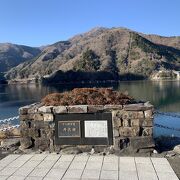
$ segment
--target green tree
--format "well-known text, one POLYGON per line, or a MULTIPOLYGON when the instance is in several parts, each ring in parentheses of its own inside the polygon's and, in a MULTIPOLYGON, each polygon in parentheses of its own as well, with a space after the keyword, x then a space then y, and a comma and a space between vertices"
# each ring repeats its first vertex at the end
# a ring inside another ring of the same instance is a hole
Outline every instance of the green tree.
POLYGON ((80 59, 77 63, 75 67, 75 70, 88 71, 96 71, 100 68, 100 64, 99 57, 95 54, 93 50, 88 49, 84 52, 83 53, 80 59))

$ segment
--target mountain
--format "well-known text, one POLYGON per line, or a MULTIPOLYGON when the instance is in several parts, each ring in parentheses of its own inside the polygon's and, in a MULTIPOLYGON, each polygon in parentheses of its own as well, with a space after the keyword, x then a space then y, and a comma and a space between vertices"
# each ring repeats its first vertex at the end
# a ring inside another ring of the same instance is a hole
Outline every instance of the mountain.
POLYGON ((9 43, 0 43, 0 72, 5 72, 25 61, 30 60, 39 54, 42 51, 38 48, 35 48, 26 46, 13 44, 9 43))
POLYGON ((149 78, 153 73, 163 69, 168 70, 180 70, 180 37, 165 37, 154 35, 147 35, 123 28, 96 28, 86 33, 78 35, 66 41, 60 41, 44 48, 41 53, 29 61, 27 61, 11 69, 5 76, 9 79, 23 79, 30 78, 43 79, 48 82, 71 81, 104 80, 131 79, 140 79, 149 78))

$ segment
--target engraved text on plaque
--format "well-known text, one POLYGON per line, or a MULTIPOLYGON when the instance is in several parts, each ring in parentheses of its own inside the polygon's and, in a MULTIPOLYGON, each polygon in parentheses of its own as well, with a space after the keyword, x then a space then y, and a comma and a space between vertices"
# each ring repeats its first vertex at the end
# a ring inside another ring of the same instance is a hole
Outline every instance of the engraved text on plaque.
POLYGON ((107 138, 108 136, 107 120, 95 121, 85 120, 85 138, 90 138, 94 137, 101 138, 107 138))
POLYGON ((80 121, 58 121, 58 136, 61 137, 80 137, 80 121))

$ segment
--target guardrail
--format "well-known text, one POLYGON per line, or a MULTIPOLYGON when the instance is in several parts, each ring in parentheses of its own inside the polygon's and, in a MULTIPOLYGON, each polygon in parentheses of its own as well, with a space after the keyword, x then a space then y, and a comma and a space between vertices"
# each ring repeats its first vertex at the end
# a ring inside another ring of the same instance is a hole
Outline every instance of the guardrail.
POLYGON ((0 123, 4 123, 9 122, 14 120, 19 119, 19 116, 16 116, 8 118, 1 120, 0 119, 0 123))
POLYGON ((154 126, 161 128, 172 130, 176 131, 180 131, 180 128, 175 128, 163 125, 155 123, 154 126))
POLYGON ((0 131, 6 131, 16 128, 17 128, 21 125, 12 125, 12 126, 0 128, 0 131))
POLYGON ((7 127, 0 127, 0 131, 6 131, 16 128, 17 128, 21 125, 10 125, 6 124, 8 123, 15 120, 19 119, 19 116, 15 116, 13 117, 2 119, 0 121, 0 126, 7 125, 9 126, 7 127))
POLYGON ((180 115, 176 114, 168 113, 157 111, 155 111, 155 114, 159 114, 164 116, 168 116, 178 118, 180 118, 180 115))

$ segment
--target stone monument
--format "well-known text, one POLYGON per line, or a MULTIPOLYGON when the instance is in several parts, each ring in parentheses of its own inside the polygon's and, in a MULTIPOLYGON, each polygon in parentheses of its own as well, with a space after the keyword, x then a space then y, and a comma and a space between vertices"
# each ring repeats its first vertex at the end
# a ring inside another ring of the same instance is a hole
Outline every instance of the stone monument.
POLYGON ((98 147, 105 148, 110 148, 118 152, 129 150, 127 151, 137 152, 143 149, 151 151, 154 146, 153 137, 153 117, 154 107, 150 103, 146 102, 144 103, 138 103, 119 105, 113 105, 109 104, 103 105, 72 105, 46 106, 41 103, 37 103, 26 106, 19 109, 20 117, 21 147, 21 149, 31 148, 43 150, 56 151, 66 146, 75 146, 85 150, 98 147))

